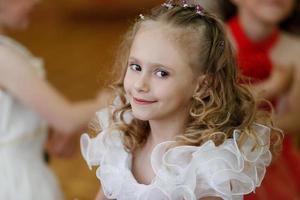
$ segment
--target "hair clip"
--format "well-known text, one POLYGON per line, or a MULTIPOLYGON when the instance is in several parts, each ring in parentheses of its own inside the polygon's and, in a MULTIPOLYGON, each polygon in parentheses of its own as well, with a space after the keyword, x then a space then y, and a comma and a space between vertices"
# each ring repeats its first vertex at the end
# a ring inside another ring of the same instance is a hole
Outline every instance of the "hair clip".
POLYGON ((162 4, 162 6, 168 8, 166 9, 170 9, 174 7, 172 3, 172 0, 170 0, 167 2, 162 4))
POLYGON ((189 7, 189 6, 186 0, 183 0, 182 2, 183 8, 185 8, 189 7))
POLYGON ((141 20, 145 20, 145 16, 142 14, 140 14, 139 17, 141 20))
POLYGON ((204 9, 201 5, 197 4, 195 8, 197 14, 202 15, 200 16, 204 16, 204 9))
POLYGON ((225 46, 225 41, 223 40, 219 42, 218 43, 217 45, 220 50, 223 51, 225 46))
POLYGON ((225 41, 223 40, 219 42, 219 46, 223 48, 225 45, 225 41))

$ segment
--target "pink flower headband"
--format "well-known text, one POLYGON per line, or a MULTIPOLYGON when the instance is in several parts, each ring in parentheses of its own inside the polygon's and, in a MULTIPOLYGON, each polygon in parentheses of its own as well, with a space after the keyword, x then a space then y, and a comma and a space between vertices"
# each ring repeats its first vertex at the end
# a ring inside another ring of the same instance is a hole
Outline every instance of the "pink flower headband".
MULTIPOLYGON (((183 0, 179 2, 175 3, 174 0, 169 0, 161 5, 163 6, 161 7, 164 7, 168 9, 171 9, 177 6, 177 7, 190 8, 194 8, 196 13, 200 15, 201 16, 205 16, 205 11, 203 7, 199 4, 190 4, 186 1, 188 0, 183 0)), ((142 21, 143 20, 145 19, 145 16, 142 14, 140 14, 139 17, 142 21)))
POLYGON ((206 15, 205 14, 204 8, 199 4, 190 4, 186 1, 188 0, 183 0, 179 3, 175 4, 173 0, 170 0, 162 4, 162 6, 168 8, 166 9, 171 9, 176 6, 180 6, 184 8, 194 8, 197 14, 201 15, 202 16, 206 15))

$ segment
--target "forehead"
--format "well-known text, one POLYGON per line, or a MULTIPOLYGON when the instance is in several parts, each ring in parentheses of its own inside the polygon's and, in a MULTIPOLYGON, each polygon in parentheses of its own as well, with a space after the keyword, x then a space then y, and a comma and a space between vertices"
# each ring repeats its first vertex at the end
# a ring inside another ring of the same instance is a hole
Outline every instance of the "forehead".
POLYGON ((157 22, 150 21, 143 24, 138 31, 133 41, 132 47, 130 53, 131 56, 136 56, 141 58, 145 58, 145 60, 150 59, 154 62, 164 62, 170 65, 176 63, 183 65, 189 65, 191 58, 191 50, 190 52, 192 42, 187 40, 192 40, 185 32, 182 28, 175 28, 170 25, 157 22))

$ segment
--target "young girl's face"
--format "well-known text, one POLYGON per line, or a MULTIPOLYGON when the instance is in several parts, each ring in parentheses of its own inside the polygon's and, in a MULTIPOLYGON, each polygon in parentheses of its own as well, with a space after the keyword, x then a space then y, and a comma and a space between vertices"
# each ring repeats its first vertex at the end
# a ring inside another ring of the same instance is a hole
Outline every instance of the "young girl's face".
POLYGON ((197 79, 191 68, 187 63, 187 53, 183 52, 178 42, 175 41, 171 32, 154 25, 149 27, 143 27, 140 29, 135 37, 130 53, 127 70, 124 81, 124 87, 132 108, 132 112, 135 117, 141 120, 160 120, 181 115, 186 116, 188 112, 189 106, 194 92, 197 87, 198 83, 197 79))
POLYGON ((26 28, 28 24, 29 20, 29 16, 33 8, 40 0, 0 0, 0 24, 5 27, 15 29, 19 29, 26 28))
POLYGON ((297 0, 231 0, 238 6, 239 12, 246 12, 251 15, 257 20, 261 20, 265 23, 273 24, 277 24, 279 23, 287 17, 289 16, 289 15, 292 11, 295 5, 296 1, 297 0))

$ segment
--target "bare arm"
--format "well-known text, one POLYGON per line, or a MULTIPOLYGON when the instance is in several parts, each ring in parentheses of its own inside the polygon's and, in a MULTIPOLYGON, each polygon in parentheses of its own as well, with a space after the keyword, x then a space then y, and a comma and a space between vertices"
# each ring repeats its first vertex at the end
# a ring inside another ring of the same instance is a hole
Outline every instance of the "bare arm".
POLYGON ((222 198, 218 197, 206 197, 199 199, 200 200, 222 200, 222 198))
POLYGON ((275 121, 278 127, 284 130, 285 132, 290 133, 296 133, 300 131, 300 125, 299 121, 300 117, 300 105, 299 101, 300 97, 300 59, 298 59, 294 72, 294 80, 290 90, 289 91, 286 97, 287 102, 285 103, 287 104, 283 111, 278 114, 278 116, 276 116, 275 121))
POLYGON ((71 133, 85 126, 97 108, 96 100, 85 101, 78 103, 72 103, 66 99, 61 95, 46 81, 38 77, 33 69, 27 59, 13 51, 4 47, 0 47, 0 86, 11 94, 26 106, 32 109, 45 119, 49 124, 51 126, 58 131, 64 133, 71 133))
POLYGON ((256 94, 256 96, 261 97, 267 99, 272 99, 276 97, 280 96, 286 92, 290 87, 292 85, 293 79, 294 68, 291 66, 284 67, 278 66, 276 66, 273 71, 269 79, 260 83, 254 85, 254 91, 256 94))

